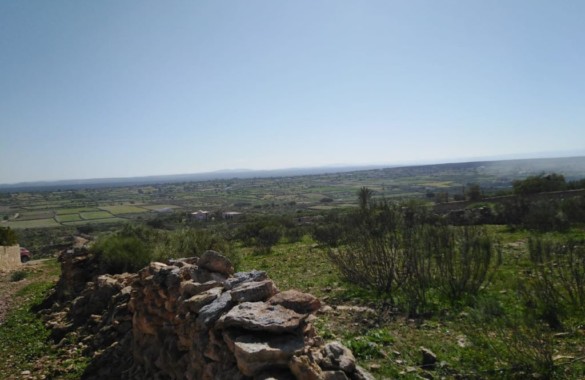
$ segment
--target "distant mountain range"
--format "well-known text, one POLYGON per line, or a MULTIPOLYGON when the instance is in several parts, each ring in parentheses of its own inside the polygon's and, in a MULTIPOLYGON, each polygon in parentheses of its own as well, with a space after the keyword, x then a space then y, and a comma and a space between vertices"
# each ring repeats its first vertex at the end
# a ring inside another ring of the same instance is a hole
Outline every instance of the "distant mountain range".
POLYGON ((529 174, 539 172, 556 172, 564 174, 568 179, 575 178, 585 178, 585 156, 572 157, 544 158, 485 161, 477 161, 423 165, 391 165, 331 166, 308 168, 293 168, 273 170, 262 170, 232 169, 201 173, 134 177, 128 178, 109 178, 74 180, 44 181, 19 183, 15 184, 0 184, 0 191, 4 192, 15 191, 22 191, 67 190, 85 188, 97 188, 183 182, 214 180, 283 177, 353 172, 369 170, 414 167, 431 167, 441 165, 471 165, 489 171, 503 174, 510 173, 524 173, 529 174))

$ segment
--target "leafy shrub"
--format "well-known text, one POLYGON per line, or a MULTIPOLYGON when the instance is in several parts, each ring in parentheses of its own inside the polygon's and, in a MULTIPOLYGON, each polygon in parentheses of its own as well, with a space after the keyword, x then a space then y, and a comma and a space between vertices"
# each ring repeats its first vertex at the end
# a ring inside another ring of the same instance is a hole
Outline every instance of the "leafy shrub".
POLYGON ((529 241, 529 251, 533 274, 522 284, 520 289, 529 312, 533 313, 539 318, 545 321, 553 328, 561 327, 561 319, 568 313, 579 315, 585 314, 585 249, 584 242, 579 242, 568 239, 556 240, 532 237, 529 241))
POLYGON ((417 204, 398 204, 386 202, 378 202, 367 209, 361 209, 354 215, 353 225, 347 235, 345 244, 329 251, 329 257, 345 279, 360 286, 374 290, 388 298, 391 304, 395 304, 395 298, 400 291, 403 295, 402 299, 410 314, 418 314, 427 307, 427 295, 432 288, 441 293, 453 303, 478 294, 480 290, 488 284, 501 262, 501 252, 497 243, 483 229, 476 227, 466 227, 462 228, 446 226, 429 214, 427 209, 417 204))
POLYGON ((98 241, 94 247, 94 251, 98 254, 101 272, 113 274, 128 272, 135 272, 147 265, 152 261, 153 256, 152 252, 144 241, 132 236, 109 236, 98 241))
POLYGON ((24 279, 28 276, 29 273, 26 271, 22 270, 18 270, 11 273, 10 277, 10 281, 12 282, 16 282, 20 281, 24 279))
POLYGON ((18 243, 18 240, 15 232, 9 227, 0 227, 0 245, 5 246, 10 246, 14 245, 18 243))

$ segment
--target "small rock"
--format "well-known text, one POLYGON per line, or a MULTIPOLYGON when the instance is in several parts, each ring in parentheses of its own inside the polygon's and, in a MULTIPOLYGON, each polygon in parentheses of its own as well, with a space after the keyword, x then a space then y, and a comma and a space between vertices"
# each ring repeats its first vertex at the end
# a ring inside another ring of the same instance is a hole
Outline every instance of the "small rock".
POLYGON ((430 350, 424 347, 420 347, 421 352, 422 356, 422 368, 424 369, 431 370, 435 369, 435 367, 437 360, 437 356, 430 350))

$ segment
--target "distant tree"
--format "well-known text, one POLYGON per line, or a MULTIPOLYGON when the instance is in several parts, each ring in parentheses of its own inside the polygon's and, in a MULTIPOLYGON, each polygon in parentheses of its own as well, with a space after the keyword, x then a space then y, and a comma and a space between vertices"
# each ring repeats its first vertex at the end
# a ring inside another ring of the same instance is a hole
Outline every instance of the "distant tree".
POLYGON ((5 246, 9 246, 18 244, 18 240, 15 232, 9 227, 0 227, 0 245, 5 246))
POLYGON ((523 180, 517 180, 513 182, 513 187, 515 195, 526 195, 544 192, 557 191, 565 190, 567 188, 567 184, 563 175, 554 173, 546 175, 544 173, 536 176, 530 176, 523 180))
POLYGON ((440 192, 438 192, 435 197, 435 202, 438 203, 448 203, 449 199, 449 195, 448 192, 442 191, 440 192))
POLYGON ((482 199, 482 194, 481 189, 479 184, 475 183, 471 183, 467 185, 466 194, 466 199, 472 201, 478 201, 482 199))
POLYGON ((361 210, 365 210, 369 208, 373 194, 372 190, 366 187, 361 187, 361 188, 358 192, 358 196, 359 206, 361 210))

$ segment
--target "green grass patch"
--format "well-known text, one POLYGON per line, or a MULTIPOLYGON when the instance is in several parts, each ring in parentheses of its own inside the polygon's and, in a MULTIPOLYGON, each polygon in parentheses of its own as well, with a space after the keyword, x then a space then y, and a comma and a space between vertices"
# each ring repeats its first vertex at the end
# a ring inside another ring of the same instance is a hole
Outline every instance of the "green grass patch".
POLYGON ((21 221, 8 221, 5 225, 13 229, 36 228, 41 228, 58 227, 60 224, 56 222, 53 218, 49 219, 40 219, 21 221))
POLYGON ((164 209, 173 209, 180 208, 179 206, 166 204, 157 204, 153 205, 145 205, 140 207, 153 211, 156 211, 164 209))
POLYGON ((81 218, 85 220, 100 219, 113 218, 113 216, 111 213, 104 211, 98 211, 94 212, 88 212, 80 213, 81 218))
POLYGON ((311 293, 317 296, 323 296, 333 288, 339 285, 340 279, 337 271, 330 263, 326 251, 312 247, 312 243, 304 242, 299 242, 292 244, 280 244, 273 247, 271 252, 259 254, 254 252, 252 248, 241 248, 241 255, 240 270, 245 271, 254 269, 266 271, 281 290, 296 289, 311 293))
POLYGON ((67 222, 71 222, 78 221, 82 220, 79 214, 64 214, 60 215, 57 215, 55 218, 57 221, 62 223, 67 222))
POLYGON ((47 340, 49 333, 45 328, 42 322, 30 309, 35 305, 39 304, 52 286, 52 283, 33 283, 20 290, 15 296, 23 298, 27 301, 10 312, 5 321, 0 327, 0 369, 3 376, 18 375, 25 370, 33 371, 34 361, 42 356, 53 352, 51 346, 47 340))
POLYGON ((67 222, 63 223, 63 225, 68 226, 75 226, 92 224, 106 224, 111 223, 109 224, 127 223, 128 219, 117 217, 111 217, 107 218, 101 219, 79 220, 81 221, 67 222))
POLYGON ((83 212, 95 212, 100 211, 99 209, 95 208, 90 208, 85 207, 81 208, 65 208, 56 210, 57 215, 72 214, 77 214, 83 212))
POLYGON ((142 213, 147 212, 150 210, 144 208, 132 205, 118 205, 116 206, 104 206, 100 207, 100 209, 108 212, 115 215, 122 214, 127 214, 142 213))

